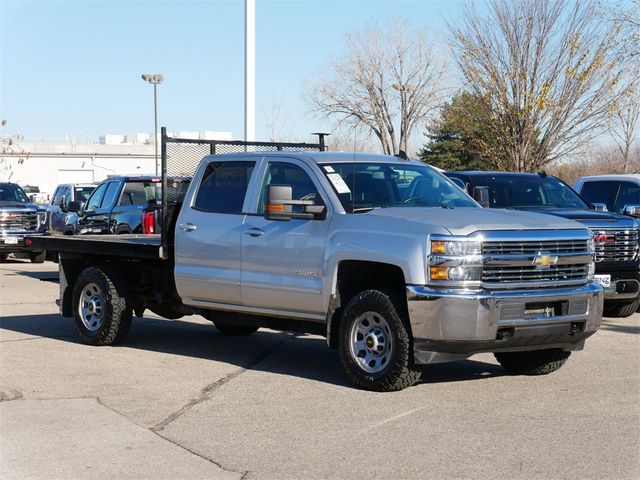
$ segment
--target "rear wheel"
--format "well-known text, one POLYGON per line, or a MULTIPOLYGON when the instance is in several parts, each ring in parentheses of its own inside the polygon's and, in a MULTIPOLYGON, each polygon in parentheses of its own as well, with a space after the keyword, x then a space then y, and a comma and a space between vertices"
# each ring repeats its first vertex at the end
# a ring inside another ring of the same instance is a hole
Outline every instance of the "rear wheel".
POLYGON ((46 255, 46 251, 45 251, 37 253, 35 252, 31 252, 30 251, 29 256, 31 263, 42 263, 45 261, 46 255))
POLYGON ((494 355, 498 362, 508 371, 513 374, 520 375, 545 375, 553 372, 559 369, 566 361, 572 352, 565 351, 558 349, 543 350, 518 352, 509 352, 495 353, 494 355))
POLYGON ((75 284, 73 297, 74 313, 74 321, 82 343, 99 346, 117 344, 123 340, 130 328, 132 320, 132 310, 127 301, 126 294, 126 286, 123 279, 116 273, 105 268, 90 267, 82 271, 75 284))
POLYGON ((610 317, 615 317, 622 318, 631 316, 640 306, 640 298, 630 302, 622 303, 618 302, 614 302, 604 305, 604 315, 610 317))
POLYGON ((8 254, 2 253, 4 254, 0 254, 0 262, 5 262, 8 258, 8 254))
POLYGON ((383 292, 375 290, 367 290, 356 295, 345 308, 340 323, 340 339, 339 350, 343 366, 352 381, 365 389, 384 392, 401 390, 414 384, 420 379, 421 371, 413 362, 412 353, 412 340, 404 308, 400 299, 395 299, 383 292))

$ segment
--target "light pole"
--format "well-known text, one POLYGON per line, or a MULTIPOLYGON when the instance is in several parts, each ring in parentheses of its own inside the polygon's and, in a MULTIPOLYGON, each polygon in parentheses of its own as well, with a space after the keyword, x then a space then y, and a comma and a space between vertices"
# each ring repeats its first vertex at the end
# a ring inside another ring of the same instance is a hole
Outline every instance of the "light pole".
POLYGON ((158 133, 157 110, 157 85, 163 82, 164 78, 162 74, 142 74, 141 77, 143 80, 153 85, 154 91, 154 134, 155 156, 155 173, 157 176, 159 171, 158 154, 158 144, 157 139, 158 133))

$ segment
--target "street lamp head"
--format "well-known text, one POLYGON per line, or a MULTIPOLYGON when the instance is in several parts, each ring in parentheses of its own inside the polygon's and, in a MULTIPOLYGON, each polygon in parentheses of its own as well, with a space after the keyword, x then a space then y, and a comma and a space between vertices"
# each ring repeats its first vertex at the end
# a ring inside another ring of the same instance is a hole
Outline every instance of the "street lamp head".
POLYGON ((162 74, 143 74, 142 73, 141 78, 145 81, 152 84, 159 84, 163 82, 164 78, 162 74))

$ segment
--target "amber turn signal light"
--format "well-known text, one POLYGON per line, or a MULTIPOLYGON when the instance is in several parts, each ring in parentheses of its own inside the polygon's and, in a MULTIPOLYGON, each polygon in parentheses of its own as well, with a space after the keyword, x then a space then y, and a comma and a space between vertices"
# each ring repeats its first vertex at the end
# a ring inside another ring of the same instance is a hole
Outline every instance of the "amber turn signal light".
POLYGON ((448 280, 448 269, 447 267, 433 266, 431 267, 430 268, 430 279, 433 280, 448 280))

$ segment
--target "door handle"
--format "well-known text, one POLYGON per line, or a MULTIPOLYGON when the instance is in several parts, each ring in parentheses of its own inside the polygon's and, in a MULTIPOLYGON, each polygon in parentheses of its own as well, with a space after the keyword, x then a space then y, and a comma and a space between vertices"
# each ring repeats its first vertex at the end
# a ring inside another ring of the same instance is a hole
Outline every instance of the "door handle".
POLYGON ((196 230, 197 228, 197 226, 193 224, 189 223, 185 223, 187 224, 181 224, 179 225, 179 229, 180 229, 187 232, 196 230))
POLYGON ((258 237, 262 236, 265 232, 261 229, 257 228, 253 228, 246 230, 244 233, 247 235, 254 237, 258 237))

